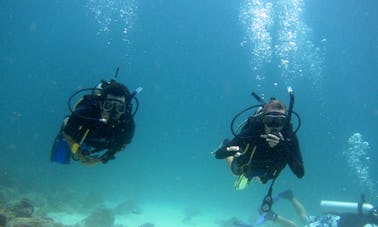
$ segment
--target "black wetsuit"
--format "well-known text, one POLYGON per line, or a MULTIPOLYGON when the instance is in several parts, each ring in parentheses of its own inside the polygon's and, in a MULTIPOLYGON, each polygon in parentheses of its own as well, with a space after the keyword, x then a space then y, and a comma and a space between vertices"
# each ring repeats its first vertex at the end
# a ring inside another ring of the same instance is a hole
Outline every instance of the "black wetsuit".
POLYGON ((84 137, 87 131, 89 132, 82 143, 86 146, 82 146, 83 152, 87 152, 87 154, 91 154, 105 150, 107 151, 100 157, 104 163, 110 159, 114 159, 114 154, 118 152, 126 145, 130 143, 134 135, 135 125, 133 118, 130 111, 126 111, 117 121, 111 120, 107 122, 101 121, 100 97, 95 95, 86 95, 77 105, 73 114, 72 113, 63 129, 63 131, 74 139, 78 144, 84 137))
POLYGON ((234 154, 225 149, 229 146, 239 146, 242 155, 234 158, 231 167, 234 174, 239 175, 243 174, 250 179, 254 177, 259 177, 262 183, 266 183, 269 179, 274 179, 287 164, 298 178, 302 178, 304 175, 304 167, 297 137, 293 132, 291 123, 286 125, 281 132, 284 138, 284 141, 281 140, 275 147, 271 148, 268 144, 265 139, 259 136, 267 133, 264 132, 264 125, 259 117, 250 117, 246 125, 242 129, 238 136, 233 138, 232 140, 224 143, 215 153, 216 159, 222 159, 234 154))

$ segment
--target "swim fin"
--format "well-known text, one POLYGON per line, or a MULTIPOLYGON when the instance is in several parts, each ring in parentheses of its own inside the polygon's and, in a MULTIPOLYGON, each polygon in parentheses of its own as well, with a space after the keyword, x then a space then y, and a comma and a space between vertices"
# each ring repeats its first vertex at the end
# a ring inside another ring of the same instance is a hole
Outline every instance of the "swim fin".
POLYGON ((51 150, 51 161, 56 162, 63 164, 68 164, 70 163, 71 155, 71 151, 68 145, 63 136, 62 132, 59 132, 59 133, 55 139, 53 146, 51 150))
POLYGON ((249 185, 250 181, 244 174, 241 174, 237 179, 235 182, 234 186, 235 190, 242 190, 244 189, 249 185))

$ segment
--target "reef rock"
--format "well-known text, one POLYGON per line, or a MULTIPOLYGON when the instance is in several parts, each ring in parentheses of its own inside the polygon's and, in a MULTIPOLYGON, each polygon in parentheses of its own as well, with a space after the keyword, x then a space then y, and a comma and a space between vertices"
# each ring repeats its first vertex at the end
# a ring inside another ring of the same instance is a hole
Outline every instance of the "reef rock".
POLYGON ((103 227, 108 226, 110 227, 114 225, 115 218, 114 214, 112 210, 107 208, 98 208, 92 212, 89 216, 84 219, 83 224, 84 227, 103 227))
POLYGON ((17 217, 19 218, 14 218, 7 222, 4 226, 9 227, 64 227, 64 225, 55 223, 51 220, 47 219, 33 218, 27 218, 17 217))

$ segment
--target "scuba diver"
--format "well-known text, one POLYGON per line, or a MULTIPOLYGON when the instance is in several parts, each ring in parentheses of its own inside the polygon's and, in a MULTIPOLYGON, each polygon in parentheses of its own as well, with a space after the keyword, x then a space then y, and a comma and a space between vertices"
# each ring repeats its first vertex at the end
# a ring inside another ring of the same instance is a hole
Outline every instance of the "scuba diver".
MULTIPOLYGON (((130 93, 128 88, 114 79, 107 82, 103 80, 94 88, 90 88, 82 89, 76 92, 69 98, 68 105, 71 115, 66 117, 53 145, 51 152, 51 160, 60 163, 69 164, 71 158, 86 165, 93 165, 101 162, 105 164, 110 160, 115 159, 115 154, 124 149, 131 141, 134 135, 135 127, 134 116, 137 111, 139 103, 135 96, 143 89, 139 87, 135 92, 130 93), (90 94, 85 94, 72 109, 71 103, 72 99, 82 92, 90 92, 90 94), (132 102, 133 98, 136 102, 136 107, 133 112, 132 102)), ((118 67, 114 78, 118 77, 118 67)))
POLYGON ((296 133, 300 126, 300 117, 293 111, 294 101, 294 95, 292 90, 289 86, 290 102, 288 111, 284 104, 277 99, 273 98, 266 104, 262 98, 253 93, 251 94, 262 104, 249 107, 237 114, 233 119, 231 123, 231 131, 235 137, 231 140, 225 139, 221 145, 214 153, 216 159, 225 159, 231 169, 232 173, 239 177, 235 183, 235 189, 244 189, 253 179, 257 179, 264 184, 272 180, 269 191, 265 197, 261 206, 264 212, 269 212, 272 204, 272 189, 274 182, 284 167, 288 164, 293 173, 299 178, 304 177, 304 166, 298 140, 296 133), (235 131, 233 126, 236 118, 247 111, 257 108, 259 109, 238 127, 239 130, 235 131), (298 122, 298 126, 294 131, 291 122, 291 117, 294 114, 297 118, 298 122))
MULTIPOLYGON (((283 227, 295 227, 299 226, 293 221, 271 210, 268 212, 263 212, 259 210, 262 215, 258 218, 256 222, 252 223, 245 222, 240 220, 234 220, 233 226, 242 227, 252 227, 260 225, 268 221, 273 222, 283 227)), ((289 189, 279 193, 273 197, 273 202, 275 203, 282 199, 286 199, 291 203, 299 217, 301 222, 300 226, 304 226, 309 223, 307 213, 304 207, 300 201, 294 197, 293 192, 289 189)), ((313 226, 311 227, 323 227, 323 225, 313 226)), ((324 225, 325 227, 329 225, 324 225)))
POLYGON ((273 197, 274 204, 283 198, 289 201, 295 210, 301 222, 300 224, 295 223, 294 221, 286 218, 272 211, 262 214, 255 223, 250 223, 239 220, 234 221, 234 226, 243 227, 252 227, 260 225, 267 221, 271 221, 283 227, 295 227, 299 226, 312 227, 374 227, 378 226, 378 208, 367 202, 362 194, 360 202, 347 202, 337 201, 321 200, 320 205, 321 215, 308 215, 303 205, 294 195, 292 191, 288 189, 273 197))

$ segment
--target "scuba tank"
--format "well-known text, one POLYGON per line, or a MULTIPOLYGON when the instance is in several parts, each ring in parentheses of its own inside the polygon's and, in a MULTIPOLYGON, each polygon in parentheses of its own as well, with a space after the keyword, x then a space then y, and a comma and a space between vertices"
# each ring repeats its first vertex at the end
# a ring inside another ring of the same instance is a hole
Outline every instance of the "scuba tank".
POLYGON ((337 201, 325 200, 321 200, 320 203, 321 212, 324 213, 329 213, 333 214, 335 213, 339 214, 344 213, 350 213, 359 214, 357 213, 367 214, 374 206, 371 204, 367 203, 347 202, 337 201))

